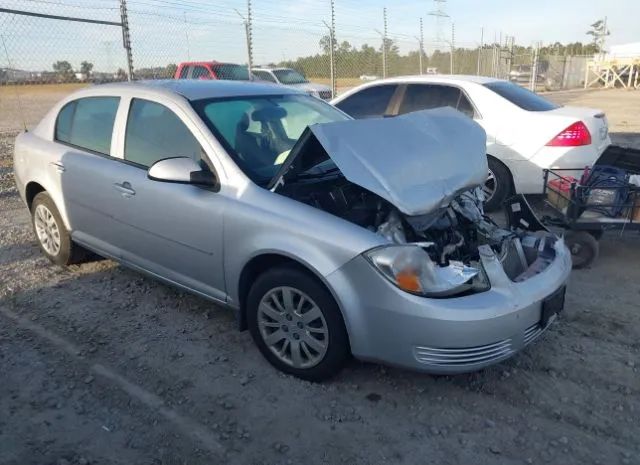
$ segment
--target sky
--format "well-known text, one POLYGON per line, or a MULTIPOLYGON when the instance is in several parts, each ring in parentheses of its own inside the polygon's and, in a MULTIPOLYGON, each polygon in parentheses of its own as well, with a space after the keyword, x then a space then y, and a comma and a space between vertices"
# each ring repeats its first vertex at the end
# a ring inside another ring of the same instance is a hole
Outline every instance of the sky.
MULTIPOLYGON (((450 41, 452 22, 455 26, 455 43, 457 47, 477 47, 484 29, 484 44, 500 37, 513 36, 517 44, 528 46, 539 40, 544 43, 590 41, 586 33, 591 23, 606 16, 611 34, 608 38, 609 45, 640 41, 640 0, 448 0, 442 5, 447 17, 439 21, 430 13, 437 9, 433 0, 336 0, 336 37, 339 42, 346 40, 358 47, 365 43, 379 47, 383 28, 383 7, 387 8, 388 36, 395 40, 403 53, 417 49, 420 17, 422 18, 427 53, 447 47, 443 40, 450 41)), ((212 60, 246 62, 246 41, 243 20, 247 13, 247 0, 128 0, 135 67, 146 67, 188 60, 212 60)), ((50 69, 54 60, 67 59, 76 69, 82 60, 93 61, 96 70, 114 70, 125 65, 120 29, 116 27, 66 22, 0 13, 0 35, 4 43, 0 48, 0 65, 24 69, 50 69)), ((252 0, 254 63, 265 63, 319 53, 319 39, 329 31, 323 22, 330 23, 330 0, 252 0)), ((119 0, 2 0, 2 7, 31 11, 114 21, 119 21, 119 0)))

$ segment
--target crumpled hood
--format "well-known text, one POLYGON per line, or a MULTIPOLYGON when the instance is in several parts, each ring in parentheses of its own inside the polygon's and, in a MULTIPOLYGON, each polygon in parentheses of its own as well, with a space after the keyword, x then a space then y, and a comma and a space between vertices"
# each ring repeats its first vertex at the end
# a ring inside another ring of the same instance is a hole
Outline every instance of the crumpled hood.
POLYGON ((309 128, 342 173, 348 180, 386 199, 402 212, 411 216, 429 213, 441 207, 446 207, 461 192, 481 185, 485 182, 488 172, 485 131, 475 122, 452 108, 440 108, 416 112, 392 118, 379 118, 315 124, 309 128))

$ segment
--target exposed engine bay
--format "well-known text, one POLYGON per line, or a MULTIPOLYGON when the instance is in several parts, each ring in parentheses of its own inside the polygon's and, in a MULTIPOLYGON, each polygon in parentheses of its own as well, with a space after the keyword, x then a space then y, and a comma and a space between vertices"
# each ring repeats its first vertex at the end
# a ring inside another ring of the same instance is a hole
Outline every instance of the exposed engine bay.
POLYGON ((279 193, 320 209, 370 230, 397 244, 414 244, 424 249, 435 266, 434 271, 446 279, 459 281, 459 285, 467 285, 471 291, 480 291, 489 286, 482 271, 479 247, 489 246, 500 261, 507 276, 514 282, 523 281, 541 272, 554 260, 556 236, 546 231, 528 231, 524 223, 508 230, 500 227, 483 212, 482 204, 483 198, 482 190, 478 188, 461 193, 448 206, 424 215, 414 216, 405 215, 385 199, 349 181, 338 173, 328 176, 301 178, 280 187, 279 193))

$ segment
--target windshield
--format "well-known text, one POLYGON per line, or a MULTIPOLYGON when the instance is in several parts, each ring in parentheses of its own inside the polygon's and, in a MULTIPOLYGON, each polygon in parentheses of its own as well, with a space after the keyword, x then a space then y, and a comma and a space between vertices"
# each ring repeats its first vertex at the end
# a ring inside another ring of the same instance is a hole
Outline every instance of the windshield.
POLYGON ((298 72, 292 69, 278 69, 272 71, 276 76, 281 84, 289 85, 294 84, 300 84, 309 82, 304 76, 298 72))
POLYGON ((250 81, 249 76, 248 67, 234 64, 222 64, 220 65, 214 65, 213 68, 218 78, 224 80, 231 80, 250 81))
POLYGON ((496 81, 485 84, 486 87, 507 100, 521 108, 528 111, 549 111, 559 108, 559 106, 537 94, 511 82, 501 81, 496 81))
POLYGON ((191 102, 194 108, 241 169, 255 182, 265 186, 275 176, 306 127, 312 124, 347 120, 349 117, 325 102, 310 96, 293 94, 272 96, 252 96, 217 99, 208 99, 191 102))

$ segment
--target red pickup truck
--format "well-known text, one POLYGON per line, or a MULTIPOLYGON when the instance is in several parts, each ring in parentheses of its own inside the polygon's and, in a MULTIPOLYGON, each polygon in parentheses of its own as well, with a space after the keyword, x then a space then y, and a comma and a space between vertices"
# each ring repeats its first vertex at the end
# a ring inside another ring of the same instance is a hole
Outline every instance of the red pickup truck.
POLYGON ((225 63, 214 61, 209 61, 205 62, 183 62, 178 65, 174 78, 177 79, 190 79, 213 80, 234 80, 247 81, 251 80, 247 67, 231 63, 225 63))

